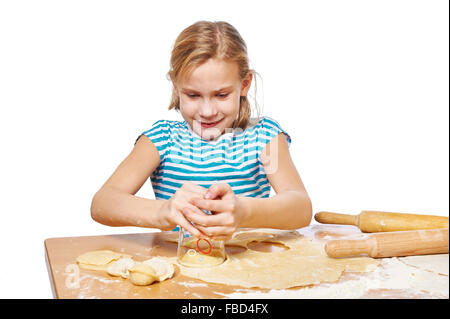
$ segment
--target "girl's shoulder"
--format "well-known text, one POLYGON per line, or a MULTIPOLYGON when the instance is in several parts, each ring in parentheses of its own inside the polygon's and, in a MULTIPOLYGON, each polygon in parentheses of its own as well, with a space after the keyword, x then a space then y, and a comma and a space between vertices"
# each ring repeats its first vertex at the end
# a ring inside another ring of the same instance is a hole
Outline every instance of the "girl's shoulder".
POLYGON ((153 123, 150 128, 146 130, 143 134, 147 135, 161 134, 165 134, 163 133, 169 134, 175 129, 182 129, 182 130, 186 129, 186 122, 184 121, 168 120, 162 119, 153 123))
POLYGON ((262 138, 269 140, 274 137, 280 133, 285 133, 286 137, 289 144, 291 141, 290 135, 284 130, 278 121, 271 117, 267 116, 262 116, 259 118, 254 118, 250 119, 250 123, 247 129, 249 133, 257 132, 256 134, 262 138))
POLYGON ((180 140, 180 136, 186 136, 187 133, 186 122, 170 120, 166 120, 162 119, 157 121, 152 124, 150 128, 142 132, 140 136, 143 135, 147 136, 154 144, 160 153, 161 159, 164 157, 167 150, 174 142, 174 139, 180 140))
POLYGON ((258 118, 251 118, 248 126, 247 129, 250 130, 270 129, 281 130, 281 126, 278 121, 277 122, 274 118, 267 116, 262 116, 258 118))

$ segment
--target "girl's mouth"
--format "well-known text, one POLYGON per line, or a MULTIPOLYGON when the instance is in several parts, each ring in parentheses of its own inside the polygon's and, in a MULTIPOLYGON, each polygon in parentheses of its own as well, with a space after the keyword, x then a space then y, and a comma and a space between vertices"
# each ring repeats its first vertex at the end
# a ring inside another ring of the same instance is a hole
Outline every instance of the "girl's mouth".
POLYGON ((210 128, 215 126, 221 122, 222 120, 222 119, 220 120, 215 122, 205 123, 207 122, 202 122, 201 124, 202 128, 210 128))

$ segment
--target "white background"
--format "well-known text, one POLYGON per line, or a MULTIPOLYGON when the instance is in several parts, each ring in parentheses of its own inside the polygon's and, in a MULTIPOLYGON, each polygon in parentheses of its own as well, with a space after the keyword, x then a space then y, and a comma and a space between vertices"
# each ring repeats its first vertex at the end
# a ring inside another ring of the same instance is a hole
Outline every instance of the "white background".
MULTIPOLYGON (((0 298, 52 298, 44 255, 44 242, 46 238, 150 231, 137 228, 112 228, 98 224, 90 218, 90 203, 93 195, 130 151, 137 136, 158 119, 182 119, 180 114, 167 110, 171 89, 167 76, 171 48, 177 35, 187 26, 199 20, 224 20, 234 25, 246 41, 251 65, 262 77, 257 87, 264 114, 275 118, 292 137, 291 154, 312 200, 315 213, 324 210, 356 214, 363 210, 379 210, 448 216, 449 42, 448 1, 220 1, 0 1, 0 136, 1 140, 0 191, 1 233, 0 298)), ((153 199, 152 186, 147 183, 138 194, 153 199)))

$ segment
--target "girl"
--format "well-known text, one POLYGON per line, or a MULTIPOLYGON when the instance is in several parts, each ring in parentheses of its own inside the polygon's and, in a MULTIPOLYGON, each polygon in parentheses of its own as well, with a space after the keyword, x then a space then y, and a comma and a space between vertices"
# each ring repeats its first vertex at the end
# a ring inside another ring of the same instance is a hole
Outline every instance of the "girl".
POLYGON ((91 218, 103 224, 113 226, 133 226, 158 228, 162 230, 170 230, 179 225, 197 237, 229 238, 238 227, 296 229, 309 225, 312 213, 311 202, 289 153, 290 137, 275 120, 268 117, 251 118, 251 110, 247 96, 255 71, 249 69, 246 45, 237 30, 226 22, 199 21, 183 30, 176 40, 171 54, 171 68, 168 74, 173 85, 172 98, 169 108, 180 112, 184 121, 161 120, 154 123, 151 128, 139 136, 132 151, 95 195, 91 207, 91 218), (155 200, 134 196, 150 176, 155 195, 155 200), (277 195, 268 197, 272 186, 277 195), (213 213, 205 215, 205 210, 213 213))

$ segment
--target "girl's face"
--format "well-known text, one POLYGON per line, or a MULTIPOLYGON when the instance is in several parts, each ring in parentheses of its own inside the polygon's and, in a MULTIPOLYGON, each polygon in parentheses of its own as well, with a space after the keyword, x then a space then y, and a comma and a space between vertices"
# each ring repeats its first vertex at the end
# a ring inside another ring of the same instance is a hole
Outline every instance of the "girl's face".
POLYGON ((203 64, 195 68, 186 76, 185 80, 175 86, 176 91, 180 98, 180 111, 183 117, 196 134, 207 140, 215 139, 224 133, 226 128, 231 128, 239 113, 240 96, 246 96, 251 84, 252 75, 250 72, 242 82, 239 78, 237 63, 230 63, 213 57, 203 64))

